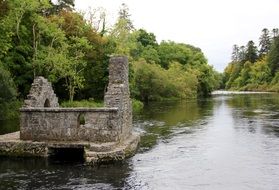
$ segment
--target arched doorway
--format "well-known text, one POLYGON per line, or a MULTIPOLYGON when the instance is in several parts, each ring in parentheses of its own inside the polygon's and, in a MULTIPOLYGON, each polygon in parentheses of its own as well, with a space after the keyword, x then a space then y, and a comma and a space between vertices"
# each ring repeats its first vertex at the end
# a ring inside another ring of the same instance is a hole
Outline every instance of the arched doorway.
POLYGON ((44 105, 44 107, 50 107, 50 103, 49 99, 46 99, 44 105))

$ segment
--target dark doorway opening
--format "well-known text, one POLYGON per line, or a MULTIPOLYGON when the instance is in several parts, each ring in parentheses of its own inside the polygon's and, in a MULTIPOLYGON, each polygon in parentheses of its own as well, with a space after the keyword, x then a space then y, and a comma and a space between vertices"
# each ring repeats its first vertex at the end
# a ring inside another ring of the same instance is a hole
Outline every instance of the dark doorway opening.
POLYGON ((49 159, 52 161, 56 161, 61 162, 59 161, 65 162, 63 161, 70 162, 84 162, 84 153, 85 155, 84 149, 83 147, 73 148, 56 148, 50 147, 52 148, 48 148, 49 159))

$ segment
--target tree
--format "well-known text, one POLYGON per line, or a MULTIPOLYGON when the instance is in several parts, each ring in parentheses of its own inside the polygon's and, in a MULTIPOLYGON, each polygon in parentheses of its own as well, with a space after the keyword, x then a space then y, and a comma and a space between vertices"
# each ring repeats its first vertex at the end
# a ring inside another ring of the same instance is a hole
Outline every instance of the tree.
POLYGON ((255 45, 253 41, 249 41, 246 46, 245 59, 245 61, 251 61, 249 62, 254 63, 257 59, 258 58, 257 51, 257 47, 255 45))
POLYGON ((14 81, 19 90, 21 97, 24 97, 28 92, 36 70, 36 66, 34 65, 37 53, 38 47, 40 46, 40 42, 47 42, 42 36, 39 41, 38 35, 39 29, 41 25, 46 19, 42 16, 44 11, 50 6, 47 0, 43 0, 39 1, 35 0, 15 0, 13 1, 7 1, 9 10, 7 15, 2 19, 0 21, 0 30, 1 34, 0 41, 0 58, 5 66, 11 73, 14 77, 15 75, 14 81))
POLYGON ((149 33, 143 29, 139 29, 138 31, 137 42, 138 42, 143 46, 145 47, 149 45, 150 46, 155 47, 159 46, 158 45, 156 38, 156 37, 153 33, 149 33))
POLYGON ((9 10, 8 3, 6 0, 0 0, 0 18, 4 16, 8 13, 9 10))
POLYGON ((0 64, 0 99, 0 104, 1 104, 15 100, 15 99, 17 95, 16 87, 12 78, 11 77, 10 73, 3 67, 1 61, 0 64))
POLYGON ((247 85, 250 78, 250 73, 252 64, 248 61, 244 63, 243 68, 242 68, 238 77, 239 78, 236 78, 235 82, 238 88, 241 88, 247 85))
POLYGON ((124 3, 123 4, 122 2, 121 7, 118 13, 118 20, 125 20, 126 23, 124 27, 125 27, 125 30, 129 31, 133 31, 134 29, 133 23, 132 22, 130 18, 131 15, 130 15, 128 6, 124 3))
POLYGON ((254 65, 252 65, 250 73, 250 78, 249 83, 253 84, 254 85, 261 85, 269 83, 271 79, 271 75, 270 68, 269 69, 265 56, 262 60, 258 60, 254 65))
POLYGON ((245 46, 240 46, 239 51, 239 61, 244 62, 245 60, 246 54, 246 50, 245 46))
POLYGON ((184 44, 180 44, 170 41, 162 41, 158 47, 158 53, 161 61, 160 64, 163 68, 168 68, 169 64, 173 62, 177 62, 184 65, 190 62, 189 61, 189 60, 193 52, 191 50, 188 46, 184 44))
POLYGON ((52 14, 57 14, 61 11, 64 10, 69 11, 73 11, 74 9, 75 4, 74 1, 76 0, 57 0, 57 2, 55 3, 52 2, 52 0, 49 0, 49 2, 52 6, 47 11, 47 15, 52 14))
POLYGON ((238 51, 240 51, 238 45, 234 45, 233 47, 232 56, 231 58, 233 62, 235 62, 239 61, 239 56, 240 52, 238 51))
POLYGON ((83 88, 85 79, 84 78, 83 72, 87 62, 85 61, 84 57, 87 50, 91 48, 86 38, 72 37, 66 45, 66 43, 58 49, 48 48, 48 52, 45 57, 42 57, 41 60, 44 64, 44 65, 49 67, 50 74, 49 79, 53 82, 57 82, 62 79, 64 79, 66 89, 68 90, 69 100, 73 101, 75 95, 77 90, 83 88))
POLYGON ((279 29, 278 28, 274 28, 273 30, 272 28, 272 37, 273 39, 279 35, 279 29))
POLYGON ((120 55, 129 55, 130 57, 131 52, 135 49, 137 49, 137 41, 136 43, 137 37, 137 32, 133 32, 134 28, 132 22, 130 18, 129 10, 126 4, 122 4, 122 6, 120 10, 119 11, 119 15, 117 21, 111 30, 110 33, 109 39, 115 44, 115 49, 114 53, 120 55))
POLYGON ((166 85, 170 84, 169 83, 167 75, 166 77, 166 72, 157 64, 147 64, 143 59, 133 63, 134 73, 134 86, 137 88, 132 91, 138 91, 137 93, 139 98, 146 103, 148 103, 150 99, 155 99, 159 97, 164 94, 164 90, 166 89, 166 85))
POLYGON ((269 52, 271 44, 271 38, 270 40, 269 30, 265 28, 262 31, 262 33, 259 39, 259 57, 261 57, 265 55, 269 52))
POLYGON ((145 59, 148 63, 160 63, 160 58, 156 49, 150 45, 149 45, 145 47, 144 46, 142 53, 141 52, 141 57, 145 59))
POLYGON ((267 61, 269 66, 271 70, 272 76, 276 75, 275 74, 279 69, 279 52, 278 54, 279 50, 279 38, 278 36, 274 38, 272 46, 270 51, 268 55, 267 61))

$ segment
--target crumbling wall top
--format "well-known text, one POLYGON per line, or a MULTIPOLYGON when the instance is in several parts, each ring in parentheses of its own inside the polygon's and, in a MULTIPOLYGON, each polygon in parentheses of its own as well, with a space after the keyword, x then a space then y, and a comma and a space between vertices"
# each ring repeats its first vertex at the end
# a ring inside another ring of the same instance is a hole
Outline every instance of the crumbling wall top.
POLYGON ((34 107, 59 107, 58 99, 55 93, 54 92, 50 82, 48 82, 48 80, 41 76, 35 78, 33 83, 32 84, 31 88, 26 100, 24 102, 24 106, 25 108, 34 107))

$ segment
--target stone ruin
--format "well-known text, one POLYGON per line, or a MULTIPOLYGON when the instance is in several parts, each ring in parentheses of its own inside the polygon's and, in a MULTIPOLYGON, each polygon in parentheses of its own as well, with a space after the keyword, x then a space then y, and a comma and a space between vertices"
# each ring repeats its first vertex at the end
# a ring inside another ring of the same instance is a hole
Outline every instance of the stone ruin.
POLYGON ((50 82, 48 82, 48 80, 43 77, 40 76, 35 78, 28 95, 27 94, 27 98, 24 102, 24 106, 25 108, 40 107, 59 107, 58 98, 57 98, 55 93, 54 92, 50 82))
MULTIPOLYGON (((20 110, 21 114, 20 123, 20 138, 18 146, 14 145, 10 151, 5 151, 11 155, 20 153, 21 155, 42 156, 49 156, 52 152, 60 149, 73 148, 78 148, 83 150, 86 162, 92 163, 115 160, 120 160, 132 154, 135 150, 139 141, 139 135, 132 132, 132 109, 130 97, 128 77, 128 61, 127 57, 119 57, 110 58, 109 71, 109 83, 104 99, 105 107, 101 108, 59 108, 58 100, 49 82, 44 77, 36 77, 33 83, 24 105, 20 110)), ((1 152, 1 141, 0 143, 0 154, 1 152)))

